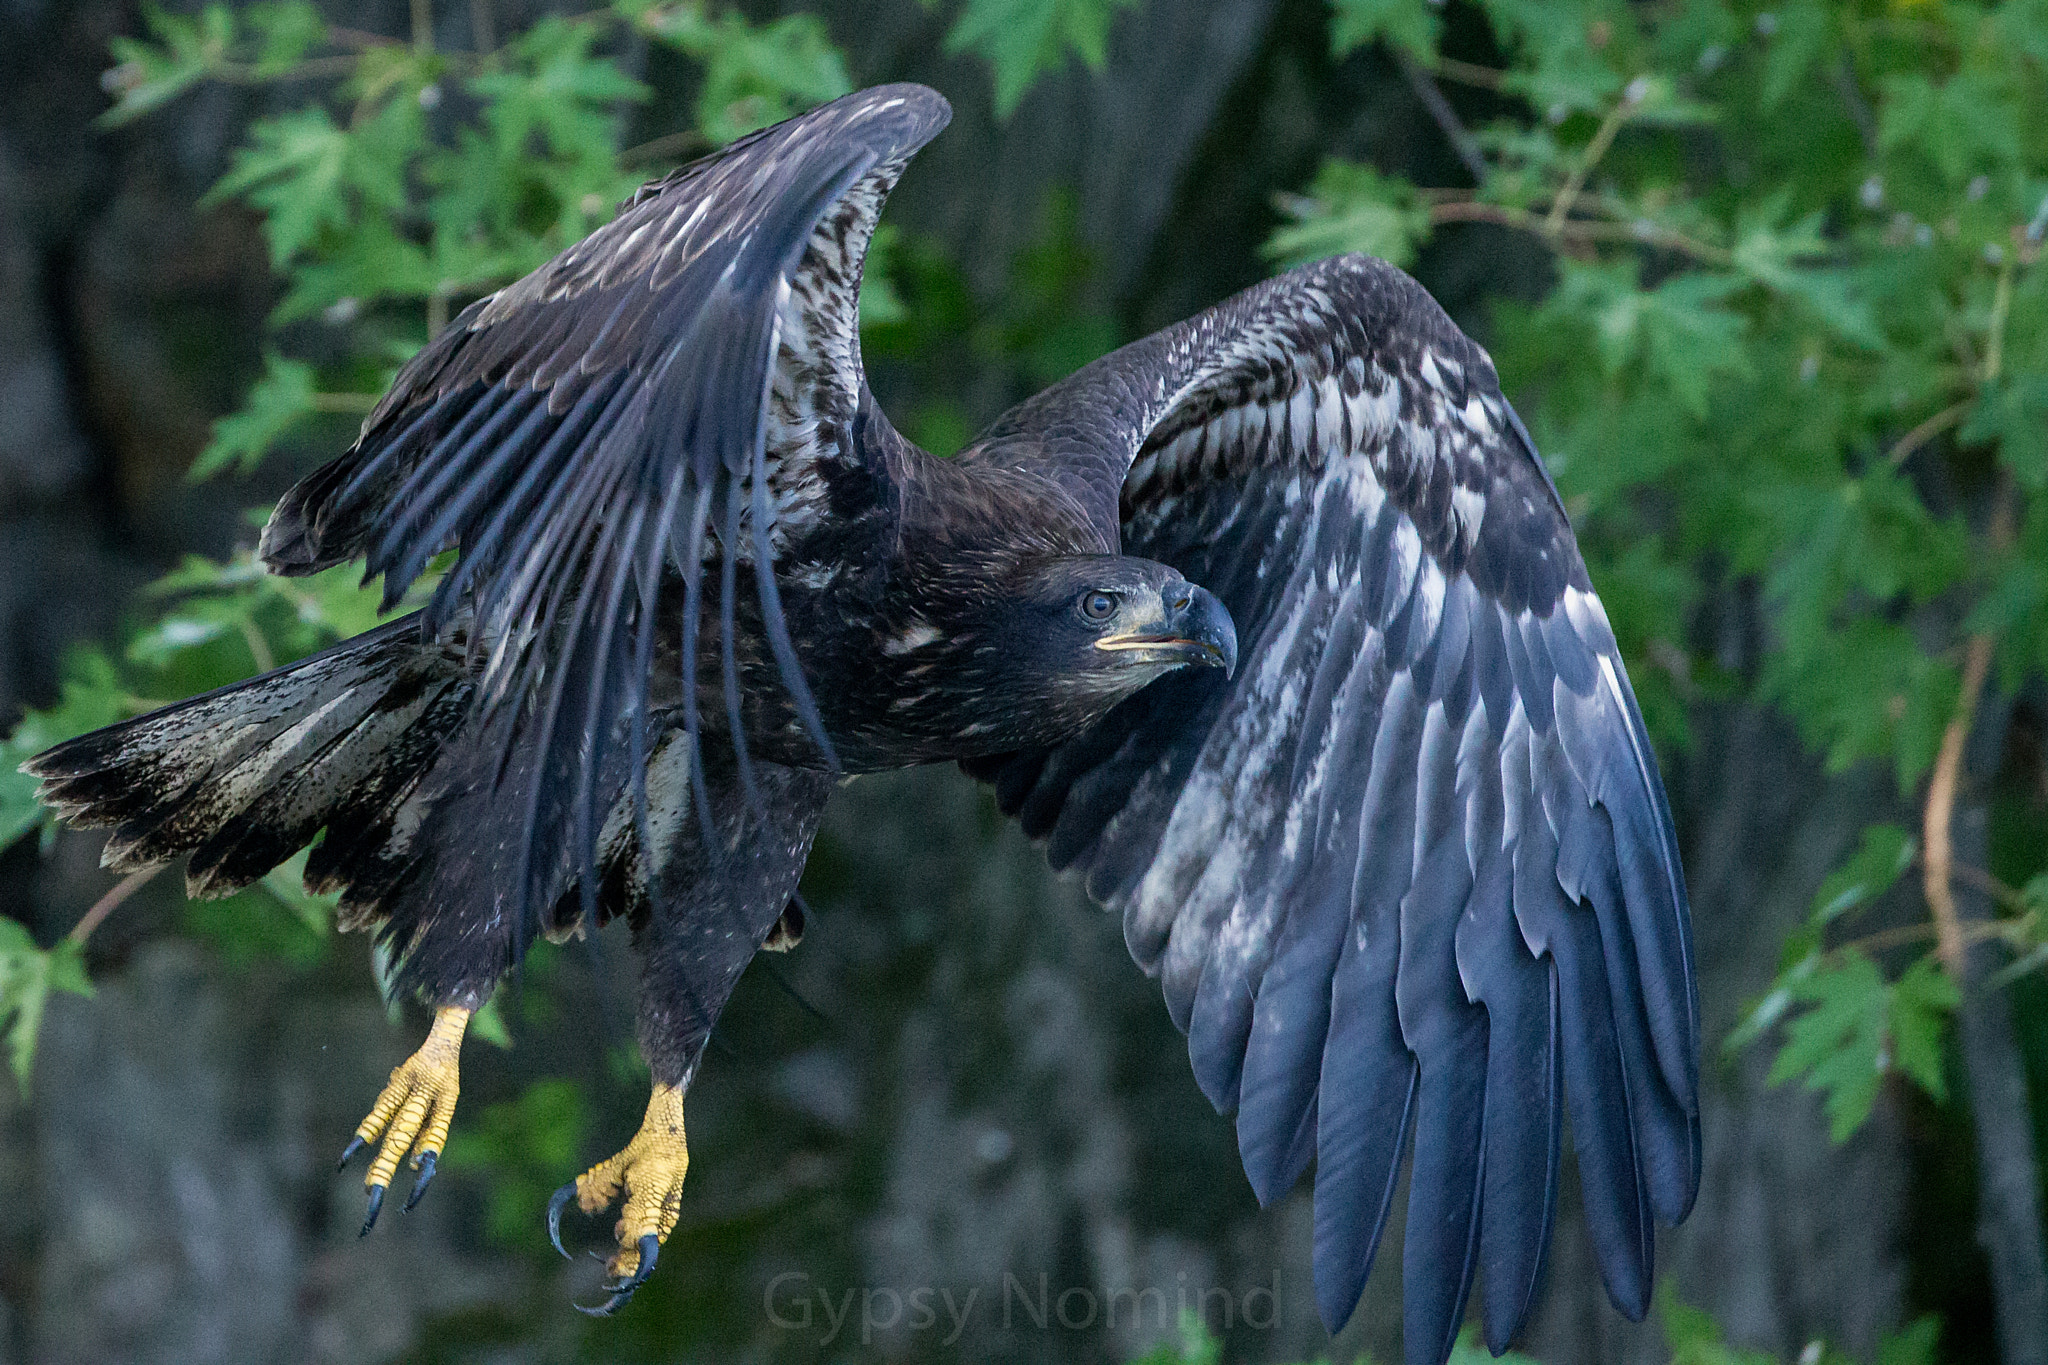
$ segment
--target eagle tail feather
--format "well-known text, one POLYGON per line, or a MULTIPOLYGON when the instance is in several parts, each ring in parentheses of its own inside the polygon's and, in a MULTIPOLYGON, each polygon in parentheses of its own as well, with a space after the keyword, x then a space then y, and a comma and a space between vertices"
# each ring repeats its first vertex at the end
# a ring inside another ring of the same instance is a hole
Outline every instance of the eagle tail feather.
POLYGON ((149 868, 188 854, 187 892, 194 897, 220 897, 245 887, 305 846, 365 789, 402 790, 431 760, 465 717, 468 682, 459 660, 423 639, 416 618, 409 616, 269 673, 68 741, 30 759, 24 769, 43 780, 38 794, 72 825, 113 828, 101 863, 121 873, 149 868))

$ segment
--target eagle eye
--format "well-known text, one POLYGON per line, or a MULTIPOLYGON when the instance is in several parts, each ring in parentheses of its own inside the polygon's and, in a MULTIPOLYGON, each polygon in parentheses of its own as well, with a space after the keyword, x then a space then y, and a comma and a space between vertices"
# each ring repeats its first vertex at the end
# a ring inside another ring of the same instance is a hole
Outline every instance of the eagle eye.
POLYGON ((1083 594, 1079 601, 1079 610, 1089 620, 1099 622, 1107 620, 1115 614, 1118 604, 1118 600, 1115 594, 1096 588, 1083 594))

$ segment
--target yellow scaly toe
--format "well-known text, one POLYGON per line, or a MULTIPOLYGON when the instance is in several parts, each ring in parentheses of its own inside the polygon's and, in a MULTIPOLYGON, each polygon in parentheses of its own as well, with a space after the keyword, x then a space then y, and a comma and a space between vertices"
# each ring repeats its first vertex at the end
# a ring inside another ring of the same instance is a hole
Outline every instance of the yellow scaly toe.
POLYGON ((341 1156, 341 1168, 369 1143, 384 1139, 364 1181, 368 1195, 367 1214, 359 1235, 368 1235, 378 1219, 387 1189, 402 1159, 412 1152, 411 1166, 419 1173, 403 1208, 408 1211, 417 1204, 434 1176, 439 1153, 447 1139, 459 1091, 459 1053, 472 1010, 453 1006, 438 1009, 427 1039, 416 1052, 392 1072, 389 1081, 341 1156))
POLYGON ((557 1190, 548 1206, 549 1235, 555 1247, 565 1255, 559 1235, 560 1215, 572 1197, 585 1214, 599 1214, 624 1194, 624 1203, 614 1233, 619 1248, 608 1261, 607 1301, 595 1307, 577 1306, 587 1313, 605 1316, 625 1303, 654 1269, 661 1245, 676 1225, 688 1162, 682 1088, 655 1085, 641 1127, 627 1147, 557 1190))

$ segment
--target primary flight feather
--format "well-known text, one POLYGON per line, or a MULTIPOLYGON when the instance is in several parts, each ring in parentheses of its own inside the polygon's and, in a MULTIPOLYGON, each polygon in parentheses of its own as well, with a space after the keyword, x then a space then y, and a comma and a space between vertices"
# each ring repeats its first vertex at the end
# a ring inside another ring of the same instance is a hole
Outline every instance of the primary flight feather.
POLYGON ((287 493, 262 537, 265 563, 293 575, 360 558, 393 603, 444 549, 458 553, 426 609, 268 675, 69 742, 33 760, 45 798, 76 823, 114 826, 105 860, 127 870, 186 855, 193 894, 231 892, 317 838, 306 877, 392 950, 395 983, 438 1009, 429 1042, 397 1071, 348 1150, 376 1143, 367 1231, 408 1152, 423 1194, 453 1116, 462 1029, 535 937, 628 918, 643 962, 639 1036, 655 1087, 634 1142, 557 1194, 593 1213, 623 1198, 607 1312, 647 1277, 676 1218, 686 1161, 682 1103, 714 1021, 753 953, 795 941, 794 889, 836 775, 958 760, 1123 922, 1133 956, 1160 982, 1205 1094, 1234 1118, 1247 1177, 1269 1203, 1314 1165, 1316 1302, 1333 1331, 1354 1309, 1411 1151, 1403 1273, 1409 1362, 1445 1360, 1481 1270, 1486 1342, 1500 1351, 1525 1323, 1541 1280, 1568 1113, 1594 1251, 1616 1307, 1640 1318, 1650 1295, 1654 1223, 1683 1219, 1700 1182, 1698 1027, 1686 899, 1672 823, 1641 716, 1561 503, 1487 359, 1407 275, 1362 255, 1303 266, 1100 360, 1012 411, 952 460, 933 459, 895 432, 864 383, 856 331, 861 265, 884 197, 950 112, 935 92, 905 84, 863 91, 756 134, 640 190, 611 223, 527 278, 468 308, 402 371, 353 448, 287 493))

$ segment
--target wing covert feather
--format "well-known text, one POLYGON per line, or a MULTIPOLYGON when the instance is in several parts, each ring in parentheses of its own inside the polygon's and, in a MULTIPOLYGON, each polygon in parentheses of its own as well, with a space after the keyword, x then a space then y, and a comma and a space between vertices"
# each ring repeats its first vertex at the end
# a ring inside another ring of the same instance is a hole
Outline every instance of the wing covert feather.
POLYGON ((1654 1221, 1683 1219, 1699 1186, 1698 1031, 1685 892, 1668 804, 1620 655, 1556 492, 1484 356, 1411 279, 1381 262, 1354 255, 1303 267, 1103 359, 1004 417, 983 440, 994 449, 1019 436, 1076 498, 1114 526, 1125 552, 1170 563, 1227 603, 1242 641, 1238 675, 1164 678, 1063 748, 975 765, 995 782, 999 803, 1123 918, 1133 957, 1160 981, 1206 1095, 1236 1117, 1242 1161, 1262 1202, 1281 1196, 1314 1158, 1317 1306, 1334 1331, 1362 1292, 1413 1135, 1404 1292, 1410 1365, 1444 1361, 1482 1268, 1487 1344, 1502 1350, 1532 1309, 1555 1214, 1563 1116, 1569 1111, 1595 1253, 1616 1307, 1638 1319, 1649 1303, 1654 1221))

